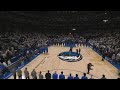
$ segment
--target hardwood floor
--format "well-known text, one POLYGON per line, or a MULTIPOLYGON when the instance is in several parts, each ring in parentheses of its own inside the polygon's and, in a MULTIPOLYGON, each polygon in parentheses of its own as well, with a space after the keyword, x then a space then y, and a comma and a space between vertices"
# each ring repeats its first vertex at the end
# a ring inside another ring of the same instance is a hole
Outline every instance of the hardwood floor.
MULTIPOLYGON (((49 69, 51 74, 52 73, 56 70, 59 75, 62 70, 66 76, 67 79, 67 76, 71 73, 74 77, 76 73, 77 74, 78 74, 81 79, 81 75, 82 76, 84 72, 87 73, 87 65, 88 63, 92 63, 94 65, 93 70, 89 71, 91 72, 89 73, 93 75, 93 78, 97 79, 101 78, 103 74, 105 75, 107 79, 114 79, 118 78, 118 70, 108 62, 106 61, 101 61, 101 56, 99 55, 94 51, 90 48, 82 47, 80 47, 81 49, 81 53, 83 57, 84 58, 80 61, 76 62, 68 62, 60 60, 57 56, 58 54, 62 52, 70 50, 69 49, 69 47, 63 47, 53 46, 49 47, 49 54, 47 55, 42 54, 40 55, 24 67, 22 69, 23 72, 26 67, 27 67, 29 72, 31 73, 31 72, 34 68, 37 71, 38 75, 41 70, 43 75, 44 75, 49 69)), ((74 49, 73 47, 73 51, 76 51, 76 48, 80 48, 79 47, 75 47, 74 49)), ((89 78, 92 76, 87 74, 87 77, 89 78)), ((9 78, 11 79, 14 77, 12 76, 9 78)), ((24 78, 24 73, 23 75, 23 80, 24 78)))

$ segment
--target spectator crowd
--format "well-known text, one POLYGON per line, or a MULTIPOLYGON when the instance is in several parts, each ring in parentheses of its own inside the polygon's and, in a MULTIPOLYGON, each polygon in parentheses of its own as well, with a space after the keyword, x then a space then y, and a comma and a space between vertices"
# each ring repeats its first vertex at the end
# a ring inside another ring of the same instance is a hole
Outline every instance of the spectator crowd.
MULTIPOLYGON (((44 34, 38 31, 36 32, 0 32, 0 72, 2 72, 2 74, 8 71, 7 67, 11 65, 17 60, 13 59, 17 56, 21 55, 19 59, 25 59, 25 58, 29 59, 29 54, 33 53, 34 50, 39 50, 43 48, 47 47, 51 45, 57 45, 61 46, 65 45, 66 42, 70 42, 75 43, 78 45, 88 46, 92 47, 95 51, 99 52, 103 57, 105 60, 105 58, 109 58, 110 61, 114 63, 119 64, 120 62, 120 32, 114 31, 116 32, 106 32, 108 33, 100 32, 89 32, 82 34, 78 33, 73 35, 74 34, 69 33, 68 35, 64 34, 52 33, 44 33, 44 34)), ((70 73, 70 77, 68 78, 73 78, 70 73)), ((77 77, 79 75, 76 75, 76 79, 77 77)), ((62 74, 61 72, 61 76, 62 78, 62 74)), ((34 71, 33 72, 34 74, 34 71)))

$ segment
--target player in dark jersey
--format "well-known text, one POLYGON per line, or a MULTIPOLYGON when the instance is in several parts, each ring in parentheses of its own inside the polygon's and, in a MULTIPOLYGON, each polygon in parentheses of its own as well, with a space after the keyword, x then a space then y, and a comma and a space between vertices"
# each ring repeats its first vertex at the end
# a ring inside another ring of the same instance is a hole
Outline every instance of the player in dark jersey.
POLYGON ((81 50, 79 47, 78 53, 80 54, 81 50))
POLYGON ((72 52, 73 46, 72 48, 71 46, 69 51, 72 52))
POLYGON ((90 63, 88 64, 87 65, 88 72, 87 73, 88 75, 90 72, 90 70, 94 70, 90 67, 95 66, 90 63))
POLYGON ((77 54, 78 53, 78 49, 76 49, 77 54))

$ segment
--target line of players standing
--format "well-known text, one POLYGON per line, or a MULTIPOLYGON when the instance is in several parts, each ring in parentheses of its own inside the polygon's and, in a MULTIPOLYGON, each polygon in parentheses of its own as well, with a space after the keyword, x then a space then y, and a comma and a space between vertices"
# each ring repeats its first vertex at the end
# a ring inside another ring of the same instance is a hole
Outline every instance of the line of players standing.
MULTIPOLYGON (((83 46, 88 47, 89 45, 90 44, 86 41, 87 42, 76 42, 72 43, 77 45, 75 46, 83 46)), ((65 42, 61 42, 63 41, 59 42, 54 42, 53 40, 53 45, 60 46, 64 46, 68 43, 65 42)))

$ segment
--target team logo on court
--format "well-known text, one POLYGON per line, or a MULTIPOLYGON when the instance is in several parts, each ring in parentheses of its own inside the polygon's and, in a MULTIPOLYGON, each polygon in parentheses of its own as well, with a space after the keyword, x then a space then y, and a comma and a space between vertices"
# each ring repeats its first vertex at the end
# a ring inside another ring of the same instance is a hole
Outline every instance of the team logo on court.
POLYGON ((74 62, 79 61, 83 58, 81 54, 74 52, 63 52, 58 55, 59 59, 69 62, 74 62))

